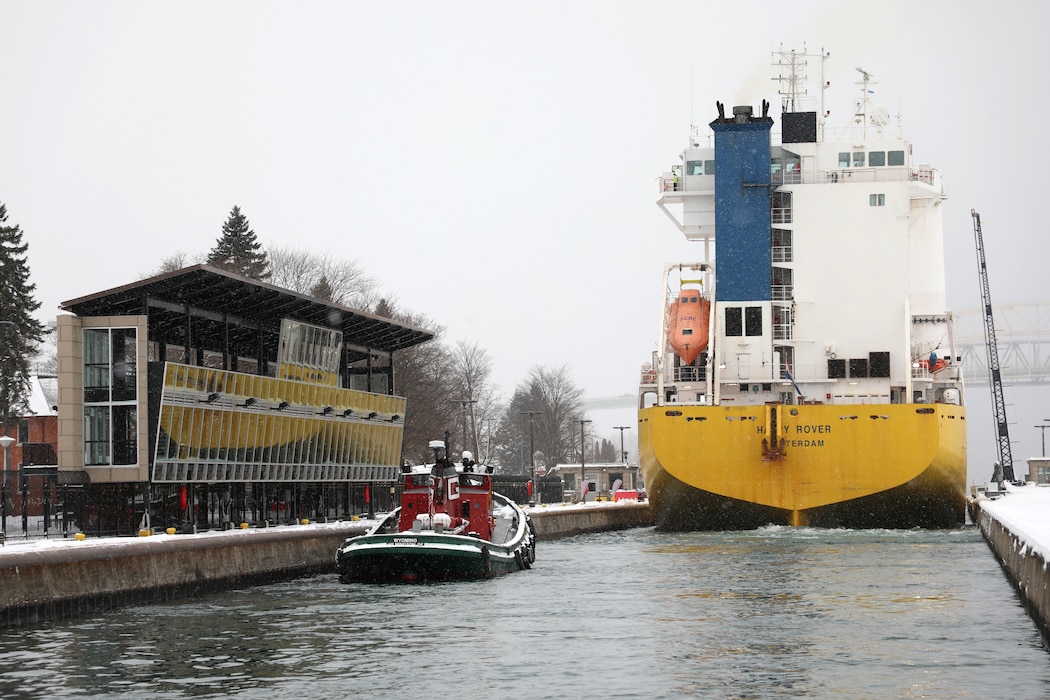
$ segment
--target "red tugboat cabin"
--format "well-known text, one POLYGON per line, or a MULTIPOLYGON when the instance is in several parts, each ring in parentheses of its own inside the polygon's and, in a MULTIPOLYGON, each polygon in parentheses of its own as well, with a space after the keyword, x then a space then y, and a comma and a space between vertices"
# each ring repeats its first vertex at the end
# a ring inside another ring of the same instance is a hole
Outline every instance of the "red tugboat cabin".
POLYGON ((446 458, 438 459, 428 471, 423 468, 408 468, 402 475, 404 480, 398 528, 400 532, 431 530, 451 534, 465 535, 487 540, 492 537, 492 475, 475 463, 470 452, 465 452, 459 468, 446 458))

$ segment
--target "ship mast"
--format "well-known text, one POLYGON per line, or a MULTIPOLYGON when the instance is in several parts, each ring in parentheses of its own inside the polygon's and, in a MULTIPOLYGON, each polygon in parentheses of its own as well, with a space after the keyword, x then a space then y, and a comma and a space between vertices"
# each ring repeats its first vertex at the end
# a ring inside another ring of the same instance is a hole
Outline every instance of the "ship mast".
POLYGON ((827 115, 824 104, 824 92, 829 85, 824 76, 824 62, 829 58, 830 52, 822 51, 818 54, 808 53, 803 43, 803 51, 781 49, 772 53, 772 65, 780 69, 779 74, 771 79, 781 84, 778 92, 782 101, 782 112, 818 111, 813 109, 807 109, 806 101, 811 103, 807 86, 809 77, 806 71, 811 58, 820 58, 820 84, 818 122, 820 130, 820 139, 822 142, 824 119, 827 115))

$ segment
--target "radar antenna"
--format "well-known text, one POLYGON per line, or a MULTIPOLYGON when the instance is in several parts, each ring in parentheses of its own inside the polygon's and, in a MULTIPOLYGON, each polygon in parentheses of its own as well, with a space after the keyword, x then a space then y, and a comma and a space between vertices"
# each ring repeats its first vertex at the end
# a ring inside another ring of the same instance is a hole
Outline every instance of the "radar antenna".
POLYGON ((806 72, 810 58, 820 58, 819 124, 823 125, 823 121, 827 114, 824 108, 824 90, 829 86, 824 77, 824 63, 831 54, 823 50, 818 54, 808 53, 804 43, 802 51, 786 50, 782 47, 772 53, 772 65, 780 70, 779 74, 771 79, 781 84, 778 94, 782 97, 782 113, 789 113, 807 111, 817 111, 818 107, 809 96, 807 85, 809 77, 806 72))

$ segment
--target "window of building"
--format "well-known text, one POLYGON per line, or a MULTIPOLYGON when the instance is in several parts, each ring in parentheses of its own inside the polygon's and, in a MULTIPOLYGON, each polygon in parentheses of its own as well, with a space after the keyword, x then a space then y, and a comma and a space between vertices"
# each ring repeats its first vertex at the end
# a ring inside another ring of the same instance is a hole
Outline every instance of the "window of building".
POLYGON ((868 161, 870 166, 877 167, 885 166, 886 162, 886 153, 883 151, 873 151, 868 153, 868 161))
POLYGON ((889 166, 903 166, 905 163, 905 154, 903 150, 888 151, 888 158, 887 162, 889 166))
POLYGON ((84 458, 86 466, 137 464, 137 331, 133 328, 93 328, 83 330, 84 358, 84 458))
POLYGON ((725 335, 731 337, 738 337, 743 335, 743 330, 742 309, 739 307, 729 307, 725 309, 725 335))
POLYGON ((747 307, 745 310, 745 335, 750 336, 762 336, 762 307, 747 307))
POLYGON ((869 195, 869 206, 875 207, 876 206, 885 206, 885 194, 880 193, 878 194, 873 194, 869 195))
POLYGON ((865 163, 865 152, 861 151, 857 152, 852 152, 852 163, 853 167, 864 167, 865 163))
POLYGON ((850 167, 850 159, 851 155, 850 152, 839 152, 838 157, 838 167, 842 168, 846 168, 850 167))

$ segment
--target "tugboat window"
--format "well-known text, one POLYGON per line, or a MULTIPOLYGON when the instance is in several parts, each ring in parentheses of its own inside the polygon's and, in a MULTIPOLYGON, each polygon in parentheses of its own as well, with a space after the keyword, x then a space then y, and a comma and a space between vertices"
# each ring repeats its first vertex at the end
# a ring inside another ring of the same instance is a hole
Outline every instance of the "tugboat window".
POLYGON ((877 167, 883 167, 886 163, 886 153, 882 151, 874 151, 868 153, 869 162, 870 166, 877 167))
POLYGON ((888 166, 903 166, 905 163, 905 155, 903 150, 888 151, 888 166))
POLYGON ((725 309, 725 330, 726 336, 743 336, 742 310, 740 307, 730 307, 725 309))
POLYGON ((704 160, 704 166, 705 174, 710 175, 715 175, 715 160, 704 160))
POLYGON ((838 167, 842 168, 846 168, 850 167, 850 152, 840 152, 838 155, 838 167))
POLYGON ((865 152, 853 152, 853 157, 852 161, 853 167, 864 167, 865 163, 865 152))
POLYGON ((697 161, 687 161, 686 168, 686 175, 703 175, 703 161, 695 160, 697 161))

